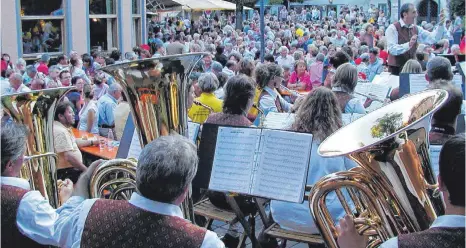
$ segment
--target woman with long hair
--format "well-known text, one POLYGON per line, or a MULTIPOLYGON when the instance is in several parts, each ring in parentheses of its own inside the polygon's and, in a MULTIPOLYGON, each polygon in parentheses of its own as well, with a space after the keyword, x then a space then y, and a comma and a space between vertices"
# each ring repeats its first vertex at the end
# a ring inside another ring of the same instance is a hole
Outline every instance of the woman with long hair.
MULTIPOLYGON (((310 92, 305 98, 301 104, 296 114, 296 118, 294 123, 291 127, 292 131, 308 133, 313 134, 313 142, 311 150, 311 158, 309 168, 307 175, 307 185, 313 185, 324 176, 335 172, 348 170, 356 165, 354 162, 344 156, 338 157, 326 158, 319 155, 318 148, 321 142, 342 126, 342 120, 340 107, 335 95, 331 90, 324 87, 319 87, 310 92)), ((313 234, 319 232, 309 212, 309 202, 304 202, 301 204, 272 200, 270 206, 272 218, 283 229, 313 234)), ((327 200, 329 211, 332 216, 336 220, 344 216, 345 213, 338 200, 336 194, 329 194, 327 200)), ((267 243, 271 244, 270 239, 267 243)))
POLYGON ((94 96, 92 86, 87 84, 83 86, 84 104, 79 112, 79 116, 80 120, 78 126, 78 130, 84 131, 95 134, 95 135, 99 135, 98 121, 99 117, 98 109, 97 105, 97 101, 93 100, 94 96))
POLYGON ((75 89, 74 89, 67 93, 66 96, 69 100, 72 103, 75 114, 75 121, 76 125, 78 124, 79 120, 79 113, 83 106, 85 102, 84 99, 83 91, 83 87, 86 85, 83 79, 79 76, 73 76, 71 80, 71 85, 77 88, 75 89))

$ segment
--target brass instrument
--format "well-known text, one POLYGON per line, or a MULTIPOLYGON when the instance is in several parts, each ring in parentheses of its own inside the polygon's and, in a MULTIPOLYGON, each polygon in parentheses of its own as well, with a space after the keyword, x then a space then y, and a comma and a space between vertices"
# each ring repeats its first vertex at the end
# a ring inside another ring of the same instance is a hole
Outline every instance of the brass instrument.
MULTIPOLYGON (((102 68, 103 71, 113 76, 118 84, 120 84, 131 108, 134 123, 137 129, 142 148, 143 147, 160 136, 176 133, 187 136, 187 99, 189 91, 188 83, 188 76, 197 62, 206 54, 203 53, 195 53, 191 54, 178 55, 147 59, 112 65, 102 68)), ((91 192, 93 197, 106 197, 112 199, 127 199, 135 189, 135 176, 136 164, 128 160, 120 159, 106 162, 94 173, 91 179, 91 192)), ((184 217, 193 221, 192 200, 188 197, 182 205, 184 217)))
POLYGON ((448 99, 448 93, 443 90, 428 90, 399 99, 364 116, 337 131, 320 144, 318 151, 322 157, 331 157, 345 155, 360 165, 350 170, 331 174, 324 177, 316 183, 311 191, 309 198, 311 214, 328 247, 338 247, 335 226, 326 206, 326 199, 329 193, 336 195, 346 213, 354 216, 356 220, 356 227, 360 234, 369 236, 368 247, 376 246, 390 238, 401 234, 419 231, 427 229, 436 217, 444 212, 443 202, 433 193, 437 190, 436 177, 430 164, 428 134, 432 115, 448 99))
POLYGON ((29 181, 32 190, 38 190, 49 201, 50 205, 56 208, 59 206, 56 169, 57 157, 54 151, 53 128, 54 115, 56 107, 61 99, 68 91, 75 87, 60 87, 62 88, 47 89, 9 95, 3 95, 1 98, 2 107, 15 122, 26 125, 29 130, 29 136, 27 137, 25 165, 21 170, 21 177, 29 181))

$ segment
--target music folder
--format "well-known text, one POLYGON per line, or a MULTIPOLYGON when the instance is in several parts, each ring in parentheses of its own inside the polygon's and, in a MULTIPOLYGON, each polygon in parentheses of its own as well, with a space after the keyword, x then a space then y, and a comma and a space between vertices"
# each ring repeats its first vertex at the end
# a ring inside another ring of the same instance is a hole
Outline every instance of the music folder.
POLYGON ((204 124, 199 150, 199 163, 197 175, 193 181, 193 187, 208 189, 213 191, 230 192, 284 201, 299 203, 303 202, 304 193, 309 165, 312 145, 312 134, 278 130, 243 127, 222 126, 211 124, 204 124))
MULTIPOLYGON (((426 79, 424 74, 418 74, 400 73, 400 79, 399 96, 401 97, 407 94, 411 94, 423 91, 428 89, 430 83, 426 79)), ((455 74, 452 80, 452 84, 463 92, 463 96, 466 97, 464 85, 463 80, 461 75, 455 74)))

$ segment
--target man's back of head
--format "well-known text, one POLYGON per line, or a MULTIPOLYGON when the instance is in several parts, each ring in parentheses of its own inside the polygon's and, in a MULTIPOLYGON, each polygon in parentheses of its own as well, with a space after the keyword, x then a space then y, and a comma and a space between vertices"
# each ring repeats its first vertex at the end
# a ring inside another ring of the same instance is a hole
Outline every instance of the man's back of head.
POLYGON ((426 73, 429 81, 432 82, 441 79, 445 80, 450 81, 453 79, 453 74, 451 70, 451 65, 450 61, 446 58, 441 56, 437 56, 428 61, 426 68, 427 72, 426 73))
POLYGON ((440 187, 445 186, 449 196, 445 201, 456 207, 465 207, 465 173, 465 134, 463 133, 454 136, 445 142, 439 155, 439 167, 441 183, 440 187))

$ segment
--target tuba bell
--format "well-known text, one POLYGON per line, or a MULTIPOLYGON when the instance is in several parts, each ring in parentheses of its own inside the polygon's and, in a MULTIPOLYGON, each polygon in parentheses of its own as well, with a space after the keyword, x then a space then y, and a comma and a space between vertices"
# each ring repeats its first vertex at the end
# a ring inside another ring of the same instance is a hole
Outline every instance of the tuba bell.
MULTIPOLYGON (((141 60, 112 65, 101 69, 105 72, 113 76, 118 84, 122 86, 124 94, 128 100, 141 145, 143 147, 160 136, 176 133, 186 136, 188 135, 187 128, 188 119, 187 112, 187 99, 189 91, 188 76, 196 64, 202 57, 204 53, 192 53, 192 54, 168 56, 141 60)), ((135 189, 135 179, 136 163, 124 159, 116 160, 111 160, 99 166, 91 178, 91 197, 104 197, 112 199, 127 199, 135 189), (106 197, 102 194, 107 191, 106 197)), ((193 220, 192 204, 188 198, 183 204, 182 209, 186 219, 193 220)))
POLYGON ((368 237, 368 247, 375 247, 390 238, 401 234, 419 231, 427 229, 437 216, 444 213, 444 206, 438 195, 438 188, 429 157, 429 145, 428 136, 431 118, 434 112, 445 103, 449 94, 443 90, 428 90, 402 98, 371 113, 338 130, 321 143, 318 150, 319 154, 324 157, 332 157, 345 155, 356 162, 358 166, 348 171, 338 172, 325 176, 314 185, 309 197, 310 210, 316 225, 319 229, 328 247, 337 247, 337 235, 334 221, 330 215, 326 203, 326 199, 329 194, 335 194, 346 214, 354 216, 356 228, 359 233, 368 237))
POLYGON ((29 181, 31 189, 40 191, 42 195, 49 201, 50 205, 56 208, 60 206, 58 195, 56 168, 57 157, 54 151, 53 128, 54 115, 56 107, 63 96, 74 87, 63 87, 59 88, 49 89, 1 96, 2 109, 8 114, 12 121, 23 124, 28 127, 29 133, 27 140, 26 158, 25 161, 26 165, 21 168, 21 177, 29 181))

